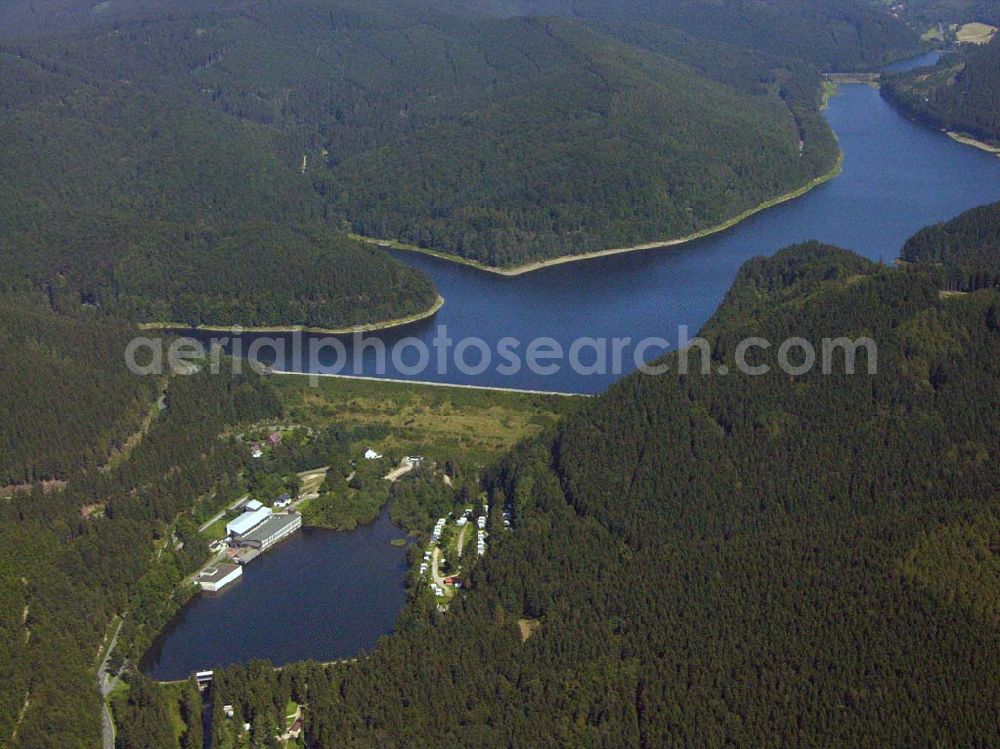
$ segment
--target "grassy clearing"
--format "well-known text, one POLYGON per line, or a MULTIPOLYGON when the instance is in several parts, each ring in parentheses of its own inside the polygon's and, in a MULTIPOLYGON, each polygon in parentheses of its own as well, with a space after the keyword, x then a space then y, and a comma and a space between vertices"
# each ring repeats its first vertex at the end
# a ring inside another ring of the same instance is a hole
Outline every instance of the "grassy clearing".
POLYGON ((205 529, 202 534, 206 539, 213 540, 218 540, 224 538, 226 535, 226 526, 229 519, 228 514, 225 514, 205 529))
POLYGON ((997 31, 996 27, 984 23, 975 22, 965 24, 956 30, 956 40, 960 43, 968 43, 980 45, 989 43, 997 31))
POLYGON ((308 471, 298 474, 301 480, 300 495, 305 495, 317 493, 326 480, 327 476, 327 470, 320 470, 308 471))
POLYGON ((926 42, 935 41, 945 42, 945 37, 942 29, 939 25, 934 25, 929 28, 921 37, 922 40, 926 42))
POLYGON ((541 626, 541 622, 536 619, 520 619, 517 621, 522 642, 527 641, 541 626))
POLYGON ((828 108, 830 100, 838 93, 838 86, 831 81, 826 80, 823 82, 822 103, 821 108, 825 110, 828 108))
POLYGON ((122 679, 120 679, 114 683, 108 695, 108 702, 111 703, 123 701, 127 698, 130 688, 128 683, 122 679))
POLYGON ((181 694, 186 685, 186 683, 177 683, 160 685, 166 704, 172 730, 175 742, 175 746, 179 747, 181 738, 186 731, 186 726, 182 717, 180 709, 181 694))
POLYGON ((444 577, 457 574, 455 570, 460 566, 460 558, 458 552, 458 539, 461 532, 460 528, 453 524, 453 522, 449 522, 446 527, 442 537, 443 556, 451 563, 451 568, 447 571, 440 567, 439 570, 444 577))
POLYGON ((284 716, 286 721, 285 729, 288 730, 298 715, 299 704, 293 700, 289 700, 286 704, 284 716))
POLYGON ((555 425, 564 415, 581 403, 582 399, 543 395, 463 389, 402 383, 332 379, 322 379, 317 387, 311 387, 307 379, 275 375, 273 381, 293 420, 317 428, 333 424, 351 427, 385 426, 390 434, 369 446, 386 454, 421 454, 432 460, 454 459, 464 464, 484 466, 501 456, 519 441, 539 434, 555 425))

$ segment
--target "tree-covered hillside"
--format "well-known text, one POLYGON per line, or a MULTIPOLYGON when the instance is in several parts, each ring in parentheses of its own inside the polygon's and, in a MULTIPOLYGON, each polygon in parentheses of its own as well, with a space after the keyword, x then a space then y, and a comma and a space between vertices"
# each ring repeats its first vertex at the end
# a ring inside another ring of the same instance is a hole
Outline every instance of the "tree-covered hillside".
POLYGON ((154 378, 139 379, 125 367, 124 350, 132 334, 124 324, 98 320, 95 312, 89 311, 74 317, 56 314, 41 306, 1 300, 0 305, 0 409, 0 487, 43 480, 64 479, 82 468, 93 468, 105 462, 113 450, 139 429, 141 422, 154 403, 157 383, 154 378))
POLYGON ((1000 145, 1000 35, 988 44, 981 47, 966 45, 953 55, 946 55, 936 68, 888 77, 884 80, 882 89, 885 96, 909 115, 928 125, 960 133, 994 145, 1000 145))
MULTIPOLYGON (((136 659, 192 592, 182 581, 204 562, 205 541, 196 526, 240 496, 244 489, 239 477, 250 459, 227 433, 237 424, 279 417, 281 408, 266 382, 256 376, 213 376, 205 373, 173 378, 168 386, 165 408, 151 421, 144 436, 108 472, 74 470, 67 485, 45 492, 38 486, 0 501, 0 742, 6 747, 68 749, 101 746, 101 697, 97 687, 98 664, 104 647, 121 623, 117 657, 136 659), (128 610, 125 620, 115 617, 128 610)), ((109 386, 82 379, 78 382, 56 383, 56 403, 27 399, 13 405, 4 402, 4 418, 19 424, 32 417, 45 429, 60 411, 70 417, 64 438, 55 433, 37 454, 40 460, 62 444, 74 450, 80 415, 112 418, 124 395, 114 393, 103 407, 84 413, 109 386), (81 406, 67 400, 75 396, 89 399, 81 406)), ((101 373, 114 377, 118 359, 105 363, 101 373)), ((52 379, 41 373, 40 384, 53 384, 52 379)))
MULTIPOLYGON (((802 58, 826 70, 870 69, 915 51, 920 46, 917 36, 901 22, 890 15, 887 8, 865 0, 723 0, 717 3, 698 0, 482 0, 475 0, 472 6, 482 11, 503 14, 552 15, 607 22, 670 26, 706 39, 727 42, 760 51, 802 58)), ((468 6, 467 0, 436 0, 450 7, 468 6)))
MULTIPOLYGON (((11 254, 20 259, 37 247, 65 246, 74 259, 84 255, 68 226, 84 222, 90 211, 71 212, 79 193, 102 214, 128 212, 128 219, 180 221, 182 231, 198 235, 197 220, 212 222, 213 235, 223 236, 245 220, 308 224, 413 242, 497 265, 677 237, 717 224, 829 172, 838 155, 829 129, 818 113, 818 78, 803 62, 688 36, 660 27, 615 29, 556 19, 494 18, 434 10, 426 0, 412 4, 334 0, 267 4, 248 1, 163 7, 151 2, 74 32, 5 41, 6 136, 32 145, 9 155, 8 222, 19 235, 11 254)), ((411 306, 428 306, 428 290, 411 277, 411 306)), ((158 229, 142 225, 136 231, 156 237, 158 229)), ((103 284, 118 255, 105 261, 103 284)), ((294 283, 284 296, 301 298, 294 283)))
MULTIPOLYGON (((492 541, 490 553, 472 571, 471 588, 442 616, 421 596, 406 612, 396 633, 357 665, 299 669, 293 686, 308 704, 306 728, 310 747, 423 746, 992 746, 1000 742, 996 720, 1000 644, 996 537, 1000 530, 1000 294, 991 289, 965 295, 940 295, 936 269, 917 265, 888 270, 839 249, 811 244, 748 263, 704 333, 710 345, 713 375, 630 376, 567 421, 555 441, 529 444, 508 457, 487 483, 493 505, 509 503, 516 529, 492 541), (870 375, 863 353, 855 375, 844 374, 843 354, 834 357, 833 373, 740 375, 733 366, 735 344, 750 334, 774 341, 869 336, 877 343, 877 372, 870 375), (734 374, 713 374, 726 363, 734 374)), ((227 673, 220 699, 236 703, 247 720, 278 696, 267 680, 253 679, 227 673)), ((699 347, 690 351, 691 372, 698 372, 699 347)))
POLYGON ((909 0, 905 5, 905 17, 918 25, 977 22, 995 24, 1000 24, 1000 5, 993 0, 909 0))
POLYGON ((1000 256, 1000 203, 974 208, 951 221, 928 227, 919 232, 907 242, 902 253, 902 259, 911 263, 929 263, 941 266, 951 289, 959 291, 973 291, 983 288, 1000 286, 1000 265, 997 261, 1000 256))
MULTIPOLYGON (((837 151, 825 125, 813 129, 801 125, 816 108, 816 89, 795 88, 795 73, 784 73, 794 91, 785 101, 774 69, 766 72, 772 88, 751 93, 720 85, 676 58, 597 36, 573 24, 516 19, 496 23, 487 59, 497 60, 501 45, 508 70, 543 55, 552 59, 542 71, 518 77, 442 122, 422 126, 390 146, 347 157, 333 169, 333 184, 346 184, 333 203, 358 232, 381 237, 393 237, 498 265, 679 237, 707 228, 800 186, 830 170, 837 151), (800 137, 808 144, 808 153, 800 153, 800 137)), ((745 51, 737 56, 747 65, 757 61, 745 51)))
POLYGON ((280 133, 227 116, 167 76, 154 76, 146 62, 123 55, 116 66, 89 58, 83 36, 16 43, 0 50, 0 139, 11 146, 0 151, 0 265, 0 292, 29 291, 45 296, 52 307, 71 312, 82 302, 141 321, 259 325, 306 325, 338 327, 396 318, 425 310, 434 303, 435 291, 425 275, 353 243, 323 224, 323 204, 297 166, 301 153, 289 154, 280 133), (57 54, 64 45, 75 45, 73 54, 57 54), (267 277, 251 270, 268 267, 267 277))

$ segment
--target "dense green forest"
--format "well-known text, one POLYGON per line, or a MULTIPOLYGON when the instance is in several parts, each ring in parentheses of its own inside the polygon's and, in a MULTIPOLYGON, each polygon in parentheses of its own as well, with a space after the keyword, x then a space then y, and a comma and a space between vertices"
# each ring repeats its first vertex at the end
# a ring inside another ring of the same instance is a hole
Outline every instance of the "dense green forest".
POLYGON ((1000 5, 993 0, 909 0, 905 4, 905 17, 920 28, 932 24, 978 22, 994 24, 1000 24, 1000 5))
MULTIPOLYGON (((114 616, 128 610, 119 639, 119 665, 123 656, 134 662, 191 592, 179 583, 205 559, 205 543, 196 526, 243 491, 237 476, 245 470, 245 453, 226 434, 235 424, 280 416, 281 407, 267 383, 253 376, 211 376, 204 374, 170 379, 164 409, 151 421, 147 433, 111 471, 76 471, 66 486, 43 492, 39 486, 0 502, 0 670, 0 734, 6 747, 97 747, 100 736, 100 699, 96 680, 99 644, 113 629, 114 616)), ((4 415, 19 423, 31 417, 46 425, 50 412, 75 412, 72 402, 47 403, 36 398, 11 405, 4 415)), ((110 400, 102 413, 88 400, 96 415, 109 419, 118 401, 110 400)), ((71 387, 99 387, 85 380, 71 387)), ((118 367, 106 364, 103 374, 118 367)))
POLYGON ((391 259, 384 252, 347 239, 344 235, 323 230, 248 221, 221 235, 205 231, 193 233, 166 226, 164 237, 138 237, 119 260, 113 276, 112 307, 139 320, 205 324, 233 321, 248 327, 289 324, 340 328, 373 321, 385 321, 424 311, 433 304, 437 293, 427 277, 391 259))
POLYGON ((332 172, 351 186, 334 203, 359 234, 396 238, 497 265, 684 236, 719 223, 829 172, 837 159, 837 148, 818 112, 818 79, 799 66, 769 68, 750 52, 726 47, 716 68, 757 67, 758 78, 725 86, 711 80, 711 72, 688 64, 681 55, 697 46, 678 44, 676 33, 634 32, 631 46, 567 22, 514 19, 496 23, 481 51, 499 68, 490 75, 517 76, 475 106, 463 105, 461 115, 405 135, 398 146, 383 147, 344 160, 332 172), (548 65, 525 76, 523 68, 541 55, 548 65), (395 200, 385 204, 378 197, 391 190, 395 200))
MULTIPOLYGON (((646 26, 653 24, 669 26, 705 39, 727 42, 751 49, 804 59, 826 70, 870 69, 913 52, 920 45, 917 36, 883 7, 866 0, 726 0, 722 2, 705 2, 701 0, 667 0, 663 2, 644 0, 473 0, 473 6, 485 12, 504 14, 550 15, 608 22, 625 22, 646 26)), ((466 0, 437 0, 450 7, 467 6, 466 0)))
MULTIPOLYGON (((124 614, 115 665, 138 658, 192 591, 183 581, 204 559, 199 525, 252 487, 271 491, 234 436, 248 424, 281 418, 282 406, 268 382, 252 375, 135 379, 121 364, 130 321, 341 327, 419 312, 436 293, 426 276, 347 238, 346 230, 405 239, 497 264, 683 234, 705 227, 829 172, 837 146, 819 111, 819 67, 864 67, 913 49, 909 32, 853 1, 673 3, 649 17, 628 3, 576 20, 477 15, 442 0, 380 1, 138 0, 134 3, 0 1, 0 446, 0 745, 29 749, 97 746, 100 738, 99 647, 124 614)), ((214 716, 225 698, 268 740, 289 696, 308 703, 307 734, 315 746, 763 744, 997 743, 995 593, 984 582, 995 539, 998 307, 988 221, 975 213, 939 237, 914 238, 910 268, 888 271, 831 248, 803 247, 747 266, 707 333, 720 362, 743 333, 870 334, 880 342, 880 374, 874 377, 627 379, 570 420, 555 439, 528 441, 494 469, 483 487, 455 486, 460 498, 485 489, 495 510, 510 503, 516 526, 472 573, 472 589, 443 617, 416 596, 393 637, 357 666, 330 671, 307 663, 277 674, 261 663, 223 673, 209 697, 214 716), (518 618, 540 623, 530 641, 519 638, 518 618), (986 237, 974 254, 961 237, 986 237)), ((169 719, 161 691, 135 674, 121 714, 121 746, 163 749, 169 719)), ((331 526, 355 521, 386 500, 383 483, 360 474, 352 485, 330 488, 313 512, 331 526)), ((418 528, 456 497, 420 471, 392 488, 394 520, 418 528)), ((185 747, 198 746, 198 696, 180 691, 185 747)), ((343 459, 346 435, 330 428, 312 446, 343 459)), ((286 473, 321 462, 304 450, 274 457, 286 473)), ((215 747, 232 745, 224 721, 216 720, 215 747)))
POLYGON ((973 209, 952 220, 926 228, 919 232, 905 244, 901 259, 913 263, 928 263, 939 264, 945 275, 947 286, 952 290, 968 292, 984 288, 1000 286, 1000 265, 996 262, 1000 255, 1000 202, 973 209))
MULTIPOLYGON (((244 720, 265 726, 287 694, 307 703, 306 732, 311 747, 506 746, 992 746, 1000 742, 994 709, 999 698, 1000 636, 996 622, 997 536, 1000 490, 1000 296, 995 289, 942 296, 940 267, 922 261, 889 270, 843 250, 809 243, 745 264, 719 311, 704 328, 713 370, 734 363, 735 344, 749 334, 779 340, 869 336, 877 342, 877 372, 846 375, 839 355, 831 373, 743 375, 629 376, 566 420, 555 440, 529 441, 501 462, 485 481, 493 506, 510 505, 516 525, 471 572, 471 588, 442 615, 416 598, 402 615, 396 632, 360 663, 323 669, 307 664, 272 675, 263 664, 223 673, 212 698, 237 705, 244 720), (527 640, 517 621, 536 621, 527 640)), ((970 242, 995 231, 995 212, 962 218, 946 241, 957 246, 960 231, 970 242)), ((234 747, 233 723, 216 713, 213 747, 234 747)), ((697 373, 701 347, 692 348, 690 371, 697 373)), ((950 262, 943 248, 926 256, 950 262)))
MULTIPOLYGON (((919 46, 919 38, 889 13, 888 2, 861 0, 731 0, 709 3, 696 0, 668 0, 661 2, 634 0, 432 0, 390 4, 384 1, 368 3, 369 8, 402 16, 417 12, 427 15, 434 8, 460 15, 563 17, 606 22, 610 21, 673 27, 709 40, 730 42, 743 47, 805 59, 826 69, 870 68, 912 52, 919 46)), ((161 0, 138 0, 128 3, 93 4, 90 0, 51 0, 41 6, 28 0, 4 0, 0 5, 0 38, 38 36, 53 32, 108 27, 162 16, 161 0)), ((940 20, 987 20, 996 12, 991 0, 914 0, 906 3, 907 13, 940 20)), ((173 17, 202 13, 207 6, 194 0, 177 0, 172 5, 173 17)), ((249 7, 246 1, 233 0, 210 7, 221 15, 249 7)))
POLYGON ((65 479, 82 468, 93 468, 107 461, 113 450, 137 430, 155 400, 156 378, 136 378, 125 366, 124 349, 133 334, 125 325, 100 320, 92 310, 73 317, 55 314, 40 305, 19 304, 11 300, 0 300, 0 379, 4 384, 0 391, 0 487, 46 479, 65 479))
MULTIPOLYGON (((182 322, 300 322, 327 327, 423 310, 434 300, 430 284, 418 274, 365 254, 331 232, 348 229, 364 235, 400 239, 498 265, 682 236, 716 224, 829 172, 838 158, 833 136, 819 113, 819 79, 805 45, 755 47, 744 38, 717 38, 698 26, 682 31, 616 14, 597 18, 603 25, 572 20, 492 17, 438 10, 427 0, 412 4, 314 0, 305 3, 145 4, 90 18, 73 32, 15 36, 0 43, 3 101, 0 134, 26 147, 5 152, 1 252, 17 271, 4 282, 56 288, 145 320, 168 314, 182 322), (272 298, 257 301, 259 289, 231 283, 246 265, 271 259, 281 267, 269 277, 272 298), (321 257, 333 260, 324 274, 310 273, 321 257), (135 266, 157 258, 143 273, 135 266)), ((888 20, 879 14, 847 15, 877 45, 888 20)), ((830 34, 833 47, 849 49, 853 37, 830 34)), ((24 9, 15 2, 6 8, 11 19, 24 9)), ((715 23, 730 26, 721 9, 715 23)))
MULTIPOLYGON (((396 318, 426 310, 436 299, 432 285, 425 275, 350 241, 323 223, 323 207, 310 181, 300 173, 301 151, 291 153, 281 133, 239 120, 215 109, 209 100, 142 56, 149 51, 137 39, 132 54, 122 52, 113 64, 96 56, 111 37, 103 30, 95 37, 74 34, 0 45, 0 140, 18 146, 1 151, 0 163, 4 178, 0 191, 0 293, 23 290, 41 294, 56 310, 71 311, 83 303, 140 321, 338 327, 396 318)), ((164 66, 184 64, 162 38, 164 66)))
POLYGON ((886 77, 883 82, 882 93, 910 116, 928 125, 960 133, 994 145, 1000 145, 1000 35, 984 46, 966 45, 953 54, 945 55, 937 67, 886 77))

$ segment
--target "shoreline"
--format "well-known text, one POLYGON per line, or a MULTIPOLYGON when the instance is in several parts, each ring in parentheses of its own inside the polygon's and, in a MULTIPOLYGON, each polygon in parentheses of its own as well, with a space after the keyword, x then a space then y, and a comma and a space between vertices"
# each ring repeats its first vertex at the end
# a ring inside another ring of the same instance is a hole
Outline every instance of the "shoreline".
POLYGON ((593 394, 537 390, 496 386, 449 383, 431 381, 409 380, 404 379, 361 375, 351 375, 335 373, 300 372, 280 370, 273 370, 270 376, 279 377, 316 377, 379 383, 389 383, 409 385, 417 385, 435 387, 510 393, 532 395, 583 398, 593 398, 593 394))
POLYGON ((838 177, 842 171, 844 155, 841 151, 832 170, 798 188, 745 211, 722 223, 679 238, 661 240, 629 246, 562 256, 530 262, 510 267, 499 267, 428 248, 424 248, 394 240, 387 240, 351 234, 351 238, 386 249, 393 249, 422 254, 502 276, 515 277, 554 266, 621 254, 680 246, 726 231, 762 212, 805 195, 814 189, 838 177))
POLYGON ((994 146, 958 132, 945 130, 946 134, 953 140, 961 144, 975 148, 1000 157, 1000 147, 994 146))
POLYGON ((194 325, 179 323, 156 322, 152 323, 140 323, 137 327, 141 330, 193 330, 201 332, 215 332, 235 334, 234 330, 238 328, 241 333, 291 333, 300 332, 313 334, 340 335, 380 331, 399 327, 430 318, 436 314, 445 304, 445 298, 438 294, 434 303, 430 308, 406 317, 379 322, 362 324, 343 328, 323 328, 307 326, 282 326, 248 327, 237 325, 226 326, 216 325, 194 325))

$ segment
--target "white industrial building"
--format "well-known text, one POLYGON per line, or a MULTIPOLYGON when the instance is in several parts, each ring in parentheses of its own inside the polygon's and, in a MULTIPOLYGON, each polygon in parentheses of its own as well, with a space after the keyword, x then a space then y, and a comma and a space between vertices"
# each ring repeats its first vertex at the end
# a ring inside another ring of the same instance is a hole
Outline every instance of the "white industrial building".
POLYGON ((302 526, 302 516, 296 513, 280 514, 273 515, 268 510, 268 515, 263 521, 239 536, 238 542, 240 546, 255 548, 262 552, 289 536, 302 526))
POLYGON ((260 506, 258 502, 258 508, 249 511, 249 509, 238 517, 228 522, 226 526, 227 534, 237 540, 272 516, 273 512, 271 508, 260 506))

